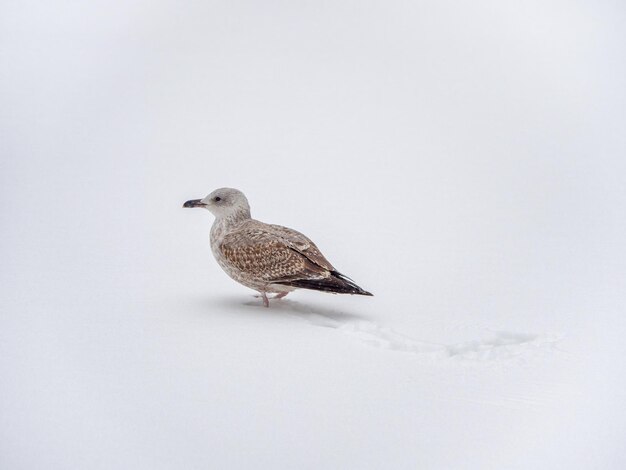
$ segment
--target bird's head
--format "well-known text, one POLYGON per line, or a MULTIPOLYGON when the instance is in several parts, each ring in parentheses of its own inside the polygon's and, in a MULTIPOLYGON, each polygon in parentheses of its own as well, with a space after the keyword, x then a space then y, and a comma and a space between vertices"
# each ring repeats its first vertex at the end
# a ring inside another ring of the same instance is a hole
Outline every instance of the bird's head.
POLYGON ((220 188, 212 192, 203 199, 191 200, 184 203, 183 207, 187 208, 200 207, 207 209, 217 218, 228 218, 240 214, 250 216, 250 208, 246 197, 241 191, 231 188, 220 188))

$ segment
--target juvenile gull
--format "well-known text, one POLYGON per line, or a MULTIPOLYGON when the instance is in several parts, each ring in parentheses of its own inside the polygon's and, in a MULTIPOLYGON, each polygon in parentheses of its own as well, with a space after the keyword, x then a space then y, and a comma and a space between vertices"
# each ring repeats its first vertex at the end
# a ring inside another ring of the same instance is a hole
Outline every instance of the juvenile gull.
POLYGON ((338 272, 322 254, 314 243, 301 233, 283 226, 268 224, 252 219, 247 198, 240 190, 229 188, 221 188, 214 191, 203 199, 191 200, 184 203, 185 208, 201 207, 209 210, 216 217, 210 232, 210 242, 212 251, 219 265, 234 280, 260 293, 265 307, 269 307, 268 292, 277 294, 274 298, 281 298, 297 288, 302 288, 333 293, 367 295, 373 295, 355 284, 352 280, 338 272))

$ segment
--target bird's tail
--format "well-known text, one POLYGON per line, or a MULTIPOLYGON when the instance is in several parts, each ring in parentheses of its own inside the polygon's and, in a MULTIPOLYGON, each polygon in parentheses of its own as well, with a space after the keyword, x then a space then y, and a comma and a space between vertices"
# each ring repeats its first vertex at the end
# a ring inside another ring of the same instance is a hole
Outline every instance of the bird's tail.
POLYGON ((373 296, 373 294, 364 290, 356 284, 348 277, 336 271, 331 271, 330 276, 326 278, 318 279, 299 279, 281 282, 281 284, 287 285, 295 287, 321 291, 332 293, 358 295, 373 296))

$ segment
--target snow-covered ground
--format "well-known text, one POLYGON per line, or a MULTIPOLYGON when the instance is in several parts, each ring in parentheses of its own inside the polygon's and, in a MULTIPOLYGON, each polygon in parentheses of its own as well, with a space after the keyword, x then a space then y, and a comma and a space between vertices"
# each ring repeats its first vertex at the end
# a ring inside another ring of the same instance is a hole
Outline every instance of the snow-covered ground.
POLYGON ((626 267, 625 231, 626 8, 618 2, 402 2, 138 2, 3 2, 0 8, 0 469, 621 469, 626 467, 626 267), (202 197, 219 186, 234 186, 247 193, 255 218, 292 227, 310 236, 338 269, 375 294, 373 299, 299 291, 265 309, 250 291, 228 279, 212 258, 207 240, 212 217, 206 211, 181 209, 184 200, 202 197))

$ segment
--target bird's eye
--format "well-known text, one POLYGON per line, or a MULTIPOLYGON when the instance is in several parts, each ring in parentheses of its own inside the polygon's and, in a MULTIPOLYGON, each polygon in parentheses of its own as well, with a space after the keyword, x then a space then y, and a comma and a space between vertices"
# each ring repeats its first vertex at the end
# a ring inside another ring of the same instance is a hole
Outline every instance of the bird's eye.
POLYGON ((222 199, 219 197, 215 197, 214 200, 216 202, 218 202, 222 199))

